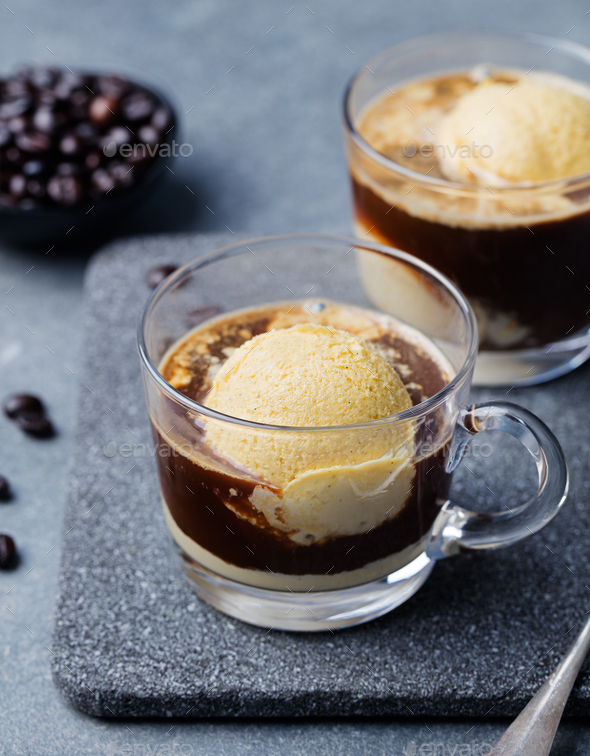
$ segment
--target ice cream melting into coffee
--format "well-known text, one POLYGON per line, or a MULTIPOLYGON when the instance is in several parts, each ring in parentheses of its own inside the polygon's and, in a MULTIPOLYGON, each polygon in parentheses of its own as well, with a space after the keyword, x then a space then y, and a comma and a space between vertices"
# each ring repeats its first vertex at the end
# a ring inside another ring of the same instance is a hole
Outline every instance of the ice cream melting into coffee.
POLYGON ((164 378, 178 390, 220 414, 199 416, 189 432, 185 413, 151 419, 158 442, 178 452, 163 461, 158 459, 166 519, 175 539, 192 559, 218 573, 256 585, 284 588, 286 574, 293 590, 356 584, 386 573, 413 558, 436 516, 448 485, 442 448, 452 433, 443 413, 428 428, 411 417, 399 424, 385 419, 409 409, 443 389, 453 372, 440 351, 421 334, 387 315, 327 301, 279 303, 223 315, 197 327, 169 349, 159 368, 164 378), (181 445, 193 433, 192 449, 181 445), (416 447, 426 440, 425 454, 416 447))
MULTIPOLYGON (((288 434, 209 422, 206 433, 211 446, 239 466, 254 472, 282 489, 281 497, 267 488, 256 489, 251 500, 273 526, 288 533, 293 540, 304 543, 320 540, 325 537, 355 533, 376 525, 388 516, 394 516, 404 501, 415 471, 410 465, 412 434, 411 427, 396 428, 381 426, 364 435, 363 443, 353 446, 339 433, 288 434), (370 500, 359 506, 360 494, 370 495, 370 500)), ((207 405, 228 415, 266 424, 300 427, 346 426, 386 417, 410 408, 412 401, 400 378, 391 365, 367 342, 353 335, 321 325, 302 324, 261 334, 246 342, 234 352, 217 375, 207 405)))

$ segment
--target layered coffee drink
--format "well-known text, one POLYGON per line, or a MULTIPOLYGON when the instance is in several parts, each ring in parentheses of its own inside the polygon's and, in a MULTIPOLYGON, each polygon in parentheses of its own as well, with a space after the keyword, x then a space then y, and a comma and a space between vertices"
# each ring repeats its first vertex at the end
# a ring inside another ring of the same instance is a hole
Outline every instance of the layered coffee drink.
POLYGON ((590 182, 571 184, 571 179, 590 171, 590 86, 556 74, 478 66, 467 71, 437 75, 386 88, 355 115, 352 125, 357 137, 348 139, 349 166, 352 179, 356 236, 403 249, 434 266, 456 283, 474 307, 480 326, 480 347, 485 350, 522 350, 572 337, 586 330, 590 324, 590 182))
POLYGON ((157 455, 166 522, 185 560, 230 580, 252 586, 287 591, 331 590, 363 584, 393 573, 419 556, 449 491, 451 475, 446 470, 446 453, 454 428, 454 417, 443 402, 418 421, 411 410, 442 391, 453 376, 453 369, 436 345, 417 330, 385 314, 326 300, 280 302, 218 316, 198 325, 167 349, 157 370, 172 387, 200 404, 201 410, 193 416, 171 400, 151 419, 155 441, 166 453, 157 455))

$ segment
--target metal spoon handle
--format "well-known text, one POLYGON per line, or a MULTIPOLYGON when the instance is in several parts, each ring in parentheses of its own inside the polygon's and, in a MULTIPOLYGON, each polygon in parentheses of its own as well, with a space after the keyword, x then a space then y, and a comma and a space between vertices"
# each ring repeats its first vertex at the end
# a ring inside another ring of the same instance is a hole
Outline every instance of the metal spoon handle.
POLYGON ((572 645, 548 679, 492 749, 489 756, 548 756, 570 692, 584 660, 590 649, 590 618, 572 645))

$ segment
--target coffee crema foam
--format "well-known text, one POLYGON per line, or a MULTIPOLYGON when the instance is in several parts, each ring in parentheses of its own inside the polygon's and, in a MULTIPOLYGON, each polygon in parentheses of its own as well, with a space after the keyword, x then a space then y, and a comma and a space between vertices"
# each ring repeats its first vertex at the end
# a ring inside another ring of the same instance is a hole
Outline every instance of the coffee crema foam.
MULTIPOLYGON (((358 148, 352 147, 350 155, 350 169, 354 179, 368 188, 390 206, 398 208, 415 217, 443 225, 468 229, 498 229, 530 225, 541 222, 565 220, 590 209, 590 180, 567 194, 567 179, 555 182, 549 187, 531 184, 511 184, 497 179, 487 187, 485 173, 462 185, 449 182, 449 187, 421 184, 418 175, 415 181, 378 164, 358 148)), ((397 165, 423 175, 447 181, 440 155, 450 147, 438 143, 442 121, 461 95, 473 90, 485 75, 493 82, 515 83, 524 78, 526 72, 518 70, 489 70, 478 67, 472 71, 419 79, 402 84, 395 93, 386 91, 367 104, 356 120, 355 128, 364 141, 377 152, 397 165), (432 149, 432 155, 420 155, 422 145, 432 149), (416 152, 408 157, 408 145, 415 145, 416 152)), ((552 73, 529 73, 527 77, 550 86, 565 88, 580 97, 590 100, 590 86, 552 73)), ((381 242, 381 238, 362 227, 362 234, 381 242)), ((467 133, 466 144, 472 146, 467 133)))

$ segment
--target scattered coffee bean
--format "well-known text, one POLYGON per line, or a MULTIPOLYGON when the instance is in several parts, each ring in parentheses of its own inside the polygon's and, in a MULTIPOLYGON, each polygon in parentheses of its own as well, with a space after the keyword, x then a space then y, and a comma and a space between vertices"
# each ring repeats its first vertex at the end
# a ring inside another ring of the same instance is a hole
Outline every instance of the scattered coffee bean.
POLYGON ((0 501, 8 501, 11 496, 10 486, 8 481, 5 477, 0 475, 0 501))
POLYGON ((34 395, 26 394, 15 394, 7 398, 4 403, 3 408, 4 412, 9 418, 13 419, 23 412, 33 412, 39 414, 44 414, 44 407, 40 399, 34 395))
POLYGON ((46 438, 52 436, 54 432, 51 421, 43 414, 37 412, 23 411, 16 416, 16 422, 22 430, 31 435, 42 438, 46 438))
POLYGON ((14 541, 10 536, 4 534, 0 534, 0 569, 5 569, 9 568, 14 564, 16 553, 16 549, 14 541))
POLYGON ((186 322, 188 326, 195 326, 221 313, 223 309, 217 305, 205 305, 188 311, 186 317, 186 322))
POLYGON ((177 266, 173 265, 162 265, 151 268, 148 272, 146 279, 150 288, 154 289, 164 280, 175 271, 177 270, 177 266))
POLYGON ((38 206, 69 207, 82 204, 90 206, 110 193, 121 193, 139 182, 151 164, 159 158, 159 150, 152 148, 169 140, 166 134, 173 129, 174 117, 169 108, 155 94, 121 76, 80 74, 43 67, 33 67, 0 81, 0 205, 25 209, 38 206), (64 159, 76 166, 75 170, 66 174, 60 169, 64 159), (128 155, 120 155, 122 145, 130 145, 134 150, 128 155), (65 182, 54 178, 62 175, 75 176, 77 180, 65 182), (23 181, 23 177, 35 177, 35 182, 23 181), (111 162, 128 166, 111 168, 111 162))

